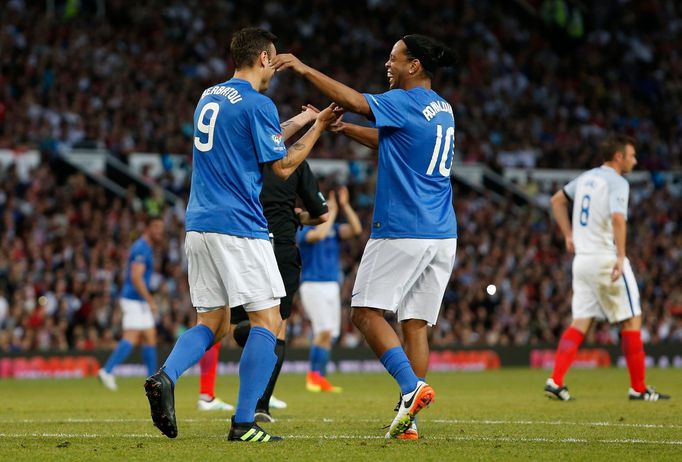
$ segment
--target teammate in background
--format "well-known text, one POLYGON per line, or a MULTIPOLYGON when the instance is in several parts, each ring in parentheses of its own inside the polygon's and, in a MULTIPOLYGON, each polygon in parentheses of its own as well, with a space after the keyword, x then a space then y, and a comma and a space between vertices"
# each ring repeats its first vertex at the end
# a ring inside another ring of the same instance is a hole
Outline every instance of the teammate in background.
POLYGON ((164 221, 159 217, 148 217, 143 235, 133 243, 129 253, 125 278, 120 297, 120 306, 123 314, 122 319, 123 337, 108 359, 103 368, 99 369, 98 376, 102 384, 107 388, 113 391, 117 390, 117 386, 113 372, 115 366, 125 361, 135 346, 142 345, 142 355, 149 374, 153 374, 157 367, 156 334, 154 318, 158 310, 154 299, 149 290, 150 280, 154 269, 153 246, 162 242, 164 234, 164 221))
POLYGON ((261 92, 266 91, 274 72, 269 63, 276 54, 273 34, 262 29, 247 28, 234 33, 230 47, 236 70, 233 78, 204 90, 195 111, 194 124, 193 171, 185 224, 186 230, 185 250, 187 254, 190 295, 197 312, 197 325, 184 333, 178 340, 162 368, 144 382, 153 422, 167 437, 177 437, 177 426, 174 407, 174 389, 177 379, 229 331, 230 306, 244 305, 252 327, 241 357, 239 369, 240 385, 235 413, 232 417, 228 440, 268 442, 282 440, 269 434, 255 424, 254 415, 257 401, 262 395, 277 361, 275 353, 276 336, 282 323, 279 307, 280 298, 286 295, 269 238, 267 225, 259 199, 262 186, 262 165, 270 163, 274 173, 282 179, 288 178, 308 155, 321 134, 335 118, 332 105, 319 113, 313 126, 287 151, 275 104, 261 92))
POLYGON ((427 372, 429 351, 426 326, 435 324, 445 290, 455 262, 457 227, 452 201, 452 188, 450 178, 454 144, 454 118, 451 105, 431 89, 432 73, 439 67, 452 65, 457 61, 455 52, 432 38, 421 35, 408 35, 395 43, 386 64, 390 90, 382 94, 362 94, 309 67, 290 54, 279 55, 272 60, 271 66, 279 71, 289 68, 302 75, 343 109, 367 116, 378 130, 366 129, 354 134, 366 143, 378 142, 379 163, 372 231, 358 270, 352 298, 352 319, 382 363, 401 387, 402 399, 386 438, 419 438, 414 420, 417 413, 433 401, 436 392, 424 381, 427 372), (384 318, 384 310, 397 312, 406 346, 404 350, 397 334, 384 318))
POLYGON ((564 376, 575 358, 578 349, 595 318, 607 319, 611 323, 621 323, 621 344, 630 376, 629 400, 654 401, 671 397, 657 392, 645 383, 645 355, 640 331, 642 322, 639 291, 630 263, 626 255, 626 225, 628 210, 629 182, 622 176, 632 170, 637 163, 634 139, 623 135, 614 135, 606 138, 601 147, 604 162, 602 166, 585 172, 554 194, 551 200, 553 214, 563 234, 568 252, 575 253, 572 269, 573 282, 572 313, 573 320, 570 327, 563 333, 557 349, 554 369, 544 388, 546 396, 565 401, 572 399, 564 382, 564 376), (573 201, 572 226, 569 217, 569 201, 573 201))
MULTIPOLYGON (((285 408, 287 404, 273 396, 274 390, 284 360, 286 345, 286 321, 290 316, 293 296, 298 289, 301 266, 300 257, 295 238, 297 228, 301 225, 315 225, 326 221, 328 217, 326 201, 321 193, 316 178, 305 160, 288 179, 283 180, 273 173, 272 169, 266 165, 263 170, 263 188, 259 196, 272 238, 277 265, 285 286, 286 296, 280 300, 280 313, 283 319, 282 326, 278 334, 275 349, 277 361, 268 385, 257 403, 255 417, 256 422, 275 422, 269 408, 285 408), (301 199, 306 211, 296 208, 296 195, 301 199)), ((201 369, 199 409, 204 409, 216 401, 205 401, 210 396, 215 396, 215 379, 220 345, 216 345, 206 353, 200 362, 201 369)), ((235 324, 234 336, 239 346, 243 347, 248 337, 250 327, 247 314, 242 307, 233 307, 231 311, 230 323, 235 324)), ((285 132, 292 135, 306 125, 315 121, 317 110, 310 107, 304 107, 302 113, 280 125, 285 132)), ((229 410, 231 406, 219 400, 216 410, 229 410)))
POLYGON ((358 237, 362 232, 362 226, 358 217, 349 202, 349 195, 347 187, 341 187, 338 191, 338 204, 334 192, 330 191, 328 200, 329 220, 315 227, 306 227, 299 233, 298 240, 301 251, 302 271, 300 294, 305 313, 311 322, 314 337, 310 353, 310 368, 306 378, 306 390, 314 392, 340 392, 342 388, 333 386, 327 379, 327 366, 333 339, 339 336, 341 317, 340 284, 341 279, 340 262, 340 241, 358 237), (340 209, 343 211, 348 223, 343 224, 335 223, 340 209))

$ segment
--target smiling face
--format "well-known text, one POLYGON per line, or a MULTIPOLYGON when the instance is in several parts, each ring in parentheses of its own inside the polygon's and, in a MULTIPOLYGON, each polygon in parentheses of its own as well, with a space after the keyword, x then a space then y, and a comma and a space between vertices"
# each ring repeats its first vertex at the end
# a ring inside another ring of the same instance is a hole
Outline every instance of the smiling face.
POLYGON ((393 47, 388 60, 385 65, 389 82, 389 89, 403 88, 406 82, 415 71, 416 63, 417 61, 409 57, 408 57, 406 44, 403 40, 399 40, 393 47))

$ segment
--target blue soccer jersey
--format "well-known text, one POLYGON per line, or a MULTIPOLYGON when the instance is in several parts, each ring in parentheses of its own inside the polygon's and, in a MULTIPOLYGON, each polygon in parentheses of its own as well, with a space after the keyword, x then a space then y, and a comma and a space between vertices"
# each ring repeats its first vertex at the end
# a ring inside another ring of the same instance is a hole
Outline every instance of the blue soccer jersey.
POLYGON ((457 237, 457 226, 452 201, 452 191, 450 172, 452 166, 455 132, 454 118, 451 106, 435 92, 419 86, 410 90, 394 89, 382 94, 364 94, 373 114, 379 133, 379 164, 371 238, 403 238, 444 239, 457 237))
POLYGON ((195 110, 194 123, 193 167, 190 196, 186 216, 186 230, 227 234, 243 237, 268 239, 268 229, 259 198, 262 187, 262 164, 280 159, 285 156, 286 150, 275 105, 270 98, 257 92, 247 81, 235 78, 205 90, 195 110))
POLYGON ((144 282, 147 288, 149 288, 153 269, 153 252, 149 243, 143 238, 138 238, 133 244, 130 250, 127 262, 127 267, 123 286, 121 292, 121 297, 127 299, 144 301, 144 299, 138 292, 132 283, 131 277, 132 265, 135 263, 140 263, 145 265, 145 269, 143 277, 144 282))
POLYGON ((339 224, 334 224, 328 235, 323 239, 314 243, 310 243, 306 242, 305 237, 315 227, 305 226, 298 234, 298 242, 301 256, 302 268, 301 281, 330 282, 340 282, 340 263, 339 224))

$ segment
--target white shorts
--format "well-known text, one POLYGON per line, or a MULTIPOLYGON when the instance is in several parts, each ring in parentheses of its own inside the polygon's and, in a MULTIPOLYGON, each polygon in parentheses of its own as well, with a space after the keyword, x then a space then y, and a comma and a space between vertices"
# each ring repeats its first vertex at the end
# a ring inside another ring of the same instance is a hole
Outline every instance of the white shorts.
POLYGON ((443 297, 455 263, 457 239, 369 239, 358 270, 352 295, 351 306, 375 308, 396 312, 399 321, 414 319, 425 320, 430 326, 436 323, 443 297))
POLYGON ((616 260, 615 255, 576 255, 572 265, 573 280, 572 315, 574 319, 587 318, 607 319, 611 323, 616 323, 641 314, 640 297, 638 287, 629 260, 625 259, 623 267, 623 276, 614 283, 611 279, 611 273, 616 260))
POLYGON ((307 316, 311 322, 314 335, 326 331, 330 331, 333 337, 338 337, 340 333, 341 315, 340 288, 339 283, 335 282, 320 282, 308 281, 301 284, 299 291, 304 309, 307 316))
POLYGON ((243 305, 248 313, 278 306, 281 298, 285 296, 285 289, 279 271, 272 246, 269 240, 240 237, 216 233, 207 233, 190 231, 186 233, 185 248, 188 261, 188 275, 191 301, 198 312, 212 311, 226 306, 233 307, 243 305))
POLYGON ((131 330, 144 330, 156 327, 155 326, 155 321, 149 304, 145 301, 122 298, 120 300, 120 305, 122 312, 122 326, 124 331, 131 330))

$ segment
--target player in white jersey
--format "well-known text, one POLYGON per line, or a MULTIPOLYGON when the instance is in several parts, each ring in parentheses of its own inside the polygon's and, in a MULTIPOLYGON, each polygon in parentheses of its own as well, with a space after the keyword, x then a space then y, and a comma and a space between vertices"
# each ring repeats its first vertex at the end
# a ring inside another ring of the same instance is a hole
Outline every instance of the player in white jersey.
POLYGON ((563 379, 572 362, 583 339, 595 319, 605 319, 612 323, 620 323, 622 347, 630 375, 629 399, 653 401, 670 398, 645 384, 645 355, 641 338, 641 311, 639 291, 630 263, 626 256, 626 224, 628 213, 629 184, 623 175, 631 171, 637 163, 634 139, 623 135, 615 135, 606 139, 601 146, 604 164, 600 167, 587 171, 569 183, 552 197, 551 203, 554 216, 564 236, 567 250, 575 255, 572 268, 573 282, 572 314, 573 320, 570 327, 563 333, 557 349, 553 374, 546 382, 544 390, 547 396, 565 401, 572 399, 563 379), (569 218, 569 201, 573 201, 572 224, 569 218))

